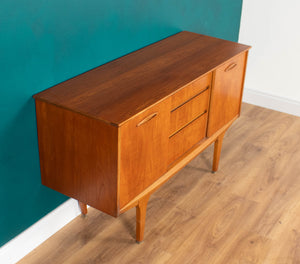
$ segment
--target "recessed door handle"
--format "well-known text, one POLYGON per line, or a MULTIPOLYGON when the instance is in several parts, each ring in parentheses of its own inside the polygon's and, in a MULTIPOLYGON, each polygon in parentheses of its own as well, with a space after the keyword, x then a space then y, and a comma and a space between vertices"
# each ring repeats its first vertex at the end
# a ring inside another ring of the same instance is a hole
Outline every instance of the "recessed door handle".
POLYGON ((231 70, 237 66, 237 64, 235 63, 231 63, 227 68, 226 66, 225 72, 227 72, 231 70))
POLYGON ((157 116, 158 112, 154 112, 156 113, 153 113, 148 116, 141 121, 136 125, 138 127, 144 124, 152 119, 157 116))

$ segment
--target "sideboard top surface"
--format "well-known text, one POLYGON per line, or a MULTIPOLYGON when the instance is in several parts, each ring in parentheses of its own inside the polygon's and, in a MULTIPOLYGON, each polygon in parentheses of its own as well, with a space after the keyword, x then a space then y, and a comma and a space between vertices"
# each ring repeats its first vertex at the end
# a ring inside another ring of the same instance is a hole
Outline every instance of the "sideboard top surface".
POLYGON ((39 93, 34 96, 36 99, 48 102, 71 110, 118 126, 155 103, 172 94, 177 90, 204 74, 212 70, 234 56, 249 49, 251 47, 229 41, 185 31, 179 33, 117 59, 82 74, 39 93))

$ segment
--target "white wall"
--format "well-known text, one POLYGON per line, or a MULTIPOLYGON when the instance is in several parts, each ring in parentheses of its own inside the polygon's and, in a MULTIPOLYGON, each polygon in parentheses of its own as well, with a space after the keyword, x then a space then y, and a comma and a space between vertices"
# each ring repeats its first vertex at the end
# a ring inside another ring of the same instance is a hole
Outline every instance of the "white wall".
POLYGON ((253 46, 249 53, 247 73, 245 83, 245 93, 244 100, 256 104, 294 114, 300 116, 300 0, 272 0, 267 1, 255 0, 244 0, 243 4, 239 42, 253 46))

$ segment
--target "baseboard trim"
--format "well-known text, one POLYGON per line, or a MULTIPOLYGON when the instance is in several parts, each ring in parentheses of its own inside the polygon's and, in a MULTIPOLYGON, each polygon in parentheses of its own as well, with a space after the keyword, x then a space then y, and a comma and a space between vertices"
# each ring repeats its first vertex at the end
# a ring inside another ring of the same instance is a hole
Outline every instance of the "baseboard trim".
POLYGON ((20 260, 38 246, 71 221, 80 214, 80 212, 77 201, 73 199, 69 199, 61 205, 51 212, 27 229, 4 245, 0 249, 0 263, 10 264, 14 264, 20 260))
POLYGON ((274 110, 282 112, 300 117, 300 102, 280 97, 265 93, 250 89, 246 88, 244 89, 243 102, 244 102, 256 105, 274 110))

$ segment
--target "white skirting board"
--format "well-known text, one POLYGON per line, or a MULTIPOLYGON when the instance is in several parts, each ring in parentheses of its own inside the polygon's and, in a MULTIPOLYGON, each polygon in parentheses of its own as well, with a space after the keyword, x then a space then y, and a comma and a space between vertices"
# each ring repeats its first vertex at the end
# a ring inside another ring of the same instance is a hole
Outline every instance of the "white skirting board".
POLYGON ((300 117, 300 102, 280 97, 265 93, 250 89, 247 89, 245 86, 243 98, 243 102, 244 102, 256 105, 274 110, 282 112, 300 117))
POLYGON ((38 246, 71 221, 80 214, 80 210, 78 206, 78 202, 73 199, 69 199, 30 227, 14 238, 0 248, 0 263, 7 264, 12 264, 17 262, 38 246))

